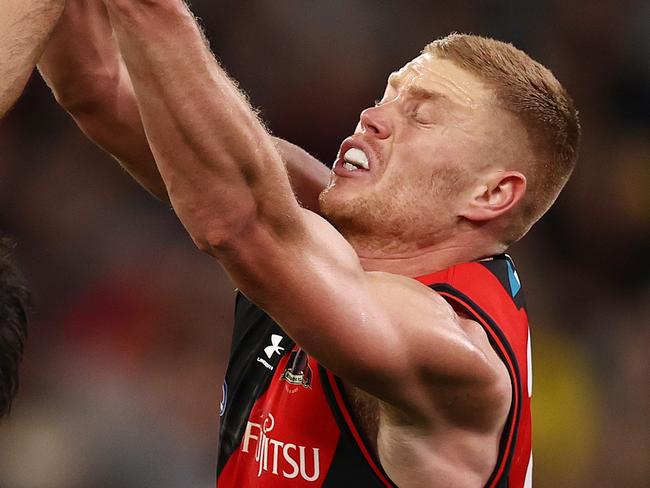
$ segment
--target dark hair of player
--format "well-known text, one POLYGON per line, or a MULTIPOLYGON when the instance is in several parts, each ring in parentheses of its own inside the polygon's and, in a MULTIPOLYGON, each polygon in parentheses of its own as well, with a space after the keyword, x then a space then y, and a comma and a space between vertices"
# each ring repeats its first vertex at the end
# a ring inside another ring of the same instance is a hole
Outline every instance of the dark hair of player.
POLYGON ((10 239, 0 236, 0 419, 8 414, 13 400, 17 392, 19 383, 18 374, 19 365, 22 359, 27 333, 27 311, 29 300, 29 295, 24 278, 18 269, 13 258, 14 242, 10 239))

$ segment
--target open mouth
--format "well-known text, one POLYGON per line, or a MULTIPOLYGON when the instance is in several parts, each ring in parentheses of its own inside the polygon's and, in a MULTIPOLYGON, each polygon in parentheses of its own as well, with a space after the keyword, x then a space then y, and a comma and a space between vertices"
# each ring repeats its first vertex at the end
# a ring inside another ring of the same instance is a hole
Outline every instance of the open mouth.
POLYGON ((369 171, 369 162, 368 157, 364 151, 358 148, 350 148, 344 153, 343 158, 343 168, 349 171, 353 171, 362 170, 369 171))

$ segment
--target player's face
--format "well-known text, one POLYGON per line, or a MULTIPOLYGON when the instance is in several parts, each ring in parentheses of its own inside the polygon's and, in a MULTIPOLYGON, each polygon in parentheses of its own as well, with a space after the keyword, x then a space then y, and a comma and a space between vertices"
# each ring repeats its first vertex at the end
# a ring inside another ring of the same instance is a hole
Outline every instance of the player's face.
POLYGON ((498 158, 501 120, 504 114, 496 108, 494 94, 479 80, 450 61, 436 58, 424 53, 390 76, 382 99, 374 106, 363 111, 354 135, 344 141, 332 169, 330 184, 321 196, 321 207, 326 216, 336 225, 345 230, 363 228, 365 232, 389 232, 407 239, 420 239, 425 235, 436 241, 436 235, 458 222, 459 216, 480 183, 481 177, 498 158))

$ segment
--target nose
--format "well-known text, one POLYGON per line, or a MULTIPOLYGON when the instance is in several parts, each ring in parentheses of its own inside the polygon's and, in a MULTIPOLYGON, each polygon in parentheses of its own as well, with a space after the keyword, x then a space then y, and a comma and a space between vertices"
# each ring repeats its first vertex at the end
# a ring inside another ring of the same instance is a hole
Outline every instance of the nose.
POLYGON ((368 133, 380 139, 385 139, 389 137, 391 133, 391 127, 385 110, 382 110, 383 107, 375 106, 377 107, 370 107, 362 111, 360 117, 360 126, 363 133, 368 133))

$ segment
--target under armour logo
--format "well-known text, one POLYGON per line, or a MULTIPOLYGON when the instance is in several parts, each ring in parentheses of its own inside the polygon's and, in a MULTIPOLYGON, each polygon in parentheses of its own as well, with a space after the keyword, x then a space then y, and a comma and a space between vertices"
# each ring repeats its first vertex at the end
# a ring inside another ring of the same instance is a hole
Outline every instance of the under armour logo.
POLYGON ((264 351, 268 358, 270 359, 274 353, 281 354, 279 353, 285 349, 279 345, 283 338, 283 336, 276 334, 271 334, 271 345, 266 347, 265 347, 264 351))

